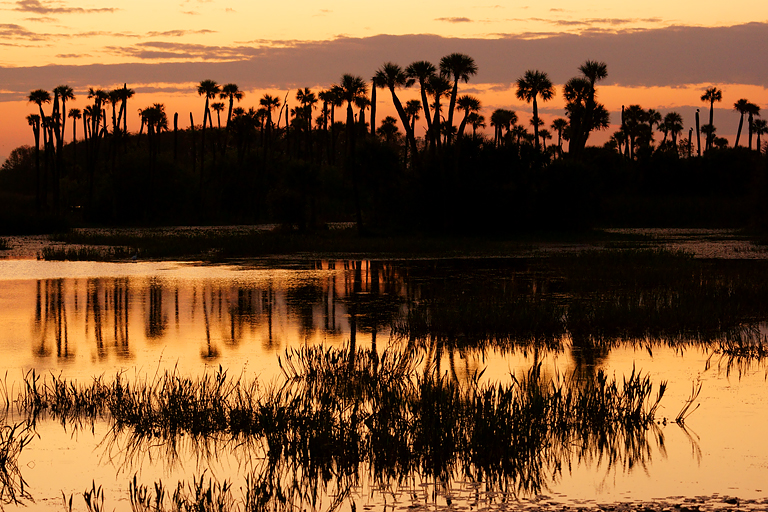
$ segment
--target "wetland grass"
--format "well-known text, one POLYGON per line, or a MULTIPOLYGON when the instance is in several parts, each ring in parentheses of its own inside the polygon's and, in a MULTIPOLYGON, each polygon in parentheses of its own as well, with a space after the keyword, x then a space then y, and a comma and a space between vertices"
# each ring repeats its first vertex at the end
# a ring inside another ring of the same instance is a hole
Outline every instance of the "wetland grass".
MULTIPOLYGON (((664 391, 663 382, 655 392, 649 378, 634 372, 620 383, 599 371, 591 381, 571 376, 545 377, 537 365, 527 374, 503 383, 481 383, 480 375, 463 384, 439 373, 410 353, 309 347, 287 352, 281 360, 283 379, 265 386, 242 377, 231 379, 223 369, 192 380, 169 371, 150 380, 139 378, 129 381, 123 374, 82 385, 53 376, 43 378, 31 373, 12 406, 37 422, 47 418, 75 428, 105 420, 109 426, 103 446, 116 449, 127 460, 160 449, 166 458, 185 447, 214 458, 223 450, 237 452, 257 466, 251 479, 263 499, 271 505, 305 503, 314 506, 322 496, 344 496, 367 474, 378 487, 389 487, 417 477, 444 483, 465 476, 509 492, 535 493, 546 487, 549 479, 577 460, 597 461, 611 468, 645 465, 652 455, 654 438, 662 446, 661 434, 655 427, 655 412, 664 391)), ((145 504, 147 494, 137 486, 135 499, 145 504)), ((99 497, 92 489, 92 501, 99 497)))

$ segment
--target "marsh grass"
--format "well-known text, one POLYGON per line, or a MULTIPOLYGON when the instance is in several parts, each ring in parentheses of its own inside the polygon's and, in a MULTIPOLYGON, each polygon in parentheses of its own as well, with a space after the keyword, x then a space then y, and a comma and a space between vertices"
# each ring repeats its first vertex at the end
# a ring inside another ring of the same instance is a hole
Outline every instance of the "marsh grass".
POLYGON ((38 259, 50 261, 106 261, 125 260, 130 259, 137 252, 126 247, 98 247, 88 246, 86 247, 44 247, 38 255, 38 259))
MULTIPOLYGON (((126 458, 141 457, 161 445, 164 456, 171 457, 181 439, 199 453, 204 445, 212 458, 223 448, 242 451, 256 467, 250 481, 261 506, 280 507, 301 502, 313 507, 325 496, 346 497, 366 473, 377 486, 388 487, 418 476, 443 484, 463 475, 512 492, 535 493, 546 487, 548 480, 576 460, 595 461, 608 467, 630 467, 647 464, 653 451, 653 435, 658 445, 663 445, 653 419, 666 385, 660 384, 655 394, 650 379, 635 372, 618 382, 599 371, 591 381, 571 376, 544 377, 539 366, 507 383, 484 383, 478 373, 468 383, 460 384, 408 352, 335 349, 317 346, 288 351, 280 358, 283 380, 266 386, 240 377, 231 379, 222 368, 192 380, 170 371, 152 378, 128 380, 123 374, 82 384, 52 376, 44 378, 29 372, 19 396, 13 401, 19 412, 39 422, 47 416, 75 429, 102 420, 110 425, 105 444, 113 443, 126 458)), ((130 492, 139 507, 147 503, 148 493, 135 483, 130 492)), ((208 486, 198 481, 191 493, 196 503, 209 495, 208 486)), ((92 504, 100 497, 96 489, 90 491, 92 504)), ((210 493, 225 494, 224 486, 210 493)))
POLYGON ((21 422, 13 425, 0 425, 0 503, 7 505, 12 504, 19 504, 32 499, 18 465, 19 456, 25 447, 36 437, 32 426, 27 422, 21 422))

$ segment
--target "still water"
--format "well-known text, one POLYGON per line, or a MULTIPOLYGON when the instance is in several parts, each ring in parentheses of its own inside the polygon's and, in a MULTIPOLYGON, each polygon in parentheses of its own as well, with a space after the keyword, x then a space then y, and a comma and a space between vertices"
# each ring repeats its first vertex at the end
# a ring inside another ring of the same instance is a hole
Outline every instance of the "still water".
MULTIPOLYGON (((448 380, 465 384, 482 371, 482 382, 509 382, 539 364, 546 376, 576 375, 580 381, 591 379, 599 369, 620 381, 637 369, 655 385, 667 383, 645 457, 611 464, 599 453, 573 458, 545 481, 541 492, 559 503, 571 504, 722 495, 761 499, 768 496, 768 385, 762 357, 735 357, 723 349, 723 340, 746 336, 751 344, 763 344, 768 310, 751 298, 763 288, 741 290, 740 283, 753 275, 768 275, 764 268, 740 267, 721 273, 713 263, 691 281, 717 287, 678 291, 630 283, 573 278, 580 270, 564 271, 528 260, 394 261, 271 261, 222 265, 169 262, 96 263, 0 260, 0 344, 5 393, 12 399, 22 390, 25 375, 32 369, 43 378, 54 376, 85 384, 117 375, 146 383, 166 371, 195 377, 225 369, 230 376, 267 385, 280 380, 287 350, 320 344, 340 348, 352 345, 379 353, 411 346, 420 353, 422 368, 431 365, 448 380), (673 421, 698 385, 702 388, 683 427, 673 421), (670 318, 688 313, 686 304, 701 311, 709 301, 723 301, 700 318, 670 318), (610 321, 591 323, 608 313, 610 321), (738 311, 732 304, 750 302, 738 311), (708 322, 717 315, 717 328, 708 322), (646 314, 652 301, 654 316, 646 314)), ((61 509, 61 494, 79 496, 95 482, 104 486, 107 509, 130 510, 127 487, 134 474, 148 486, 159 479, 171 483, 203 474, 242 485, 244 470, 251 463, 247 449, 211 447, 213 454, 189 441, 180 441, 172 457, 160 441, 131 452, 109 435, 111 425, 102 420, 79 430, 45 417, 36 424, 36 436, 20 455, 19 468, 37 508, 61 509)), ((380 509, 386 504, 402 510, 415 504, 447 505, 478 508, 477 485, 457 475, 447 489, 435 493, 428 480, 405 482, 384 492, 363 477, 350 495, 360 507, 380 509)), ((331 509, 332 495, 316 507, 331 509)), ((10 413, 7 424, 19 419, 10 413)))

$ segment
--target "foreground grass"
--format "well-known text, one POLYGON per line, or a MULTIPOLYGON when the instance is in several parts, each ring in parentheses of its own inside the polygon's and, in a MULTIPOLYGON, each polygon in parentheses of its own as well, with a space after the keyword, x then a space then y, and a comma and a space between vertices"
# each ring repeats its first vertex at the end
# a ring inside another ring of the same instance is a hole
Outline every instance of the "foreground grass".
POLYGON ((5 401, 32 424, 49 417, 67 428, 90 428, 95 421, 106 421, 110 427, 103 446, 114 447, 127 462, 159 448, 163 454, 177 453, 182 443, 191 443, 196 453, 240 452, 257 466, 249 476, 259 507, 281 508, 302 503, 314 505, 321 495, 344 496, 364 478, 383 488, 417 477, 447 484, 457 478, 470 478, 494 488, 523 493, 538 493, 564 469, 581 460, 600 461, 608 467, 630 467, 647 463, 653 451, 653 441, 664 444, 656 424, 656 411, 665 389, 664 382, 655 388, 648 377, 634 372, 621 382, 599 371, 591 380, 544 376, 538 366, 509 382, 480 384, 479 375, 465 385, 441 375, 407 351, 378 354, 371 350, 334 349, 316 346, 286 353, 280 360, 283 381, 269 385, 228 376, 224 370, 189 379, 171 371, 148 380, 127 381, 123 375, 82 384, 52 375, 44 378, 30 372, 19 395, 5 401))

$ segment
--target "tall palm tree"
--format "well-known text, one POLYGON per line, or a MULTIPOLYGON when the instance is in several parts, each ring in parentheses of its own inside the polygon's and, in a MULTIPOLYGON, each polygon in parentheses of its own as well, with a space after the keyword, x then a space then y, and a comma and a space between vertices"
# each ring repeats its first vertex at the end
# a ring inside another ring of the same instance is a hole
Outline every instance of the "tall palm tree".
POLYGON ((119 94, 121 103, 120 110, 118 114, 118 126, 122 119, 123 130, 123 134, 127 134, 127 100, 133 97, 135 93, 134 89, 127 88, 127 84, 125 82, 123 88, 119 89, 120 93, 119 94))
POLYGON ((54 89, 54 93, 61 99, 62 108, 61 109, 61 126, 62 138, 65 131, 66 119, 67 115, 66 102, 69 100, 74 100, 75 98, 74 91, 70 86, 66 85, 59 85, 54 89))
POLYGON ((396 89, 400 87, 408 87, 414 84, 415 80, 408 77, 402 68, 398 65, 391 62, 387 62, 376 72, 375 77, 376 79, 375 84, 381 84, 390 91, 394 105, 406 132, 406 136, 414 156, 417 151, 414 134, 407 115, 396 93, 396 89))
POLYGON ((456 104, 458 108, 464 111, 464 115, 460 124, 458 132, 458 138, 462 138, 470 113, 478 113, 481 108, 481 102, 477 97, 469 95, 463 95, 458 98, 456 104))
POLYGON ((440 135, 443 131, 441 127, 442 126, 441 117, 441 98, 446 95, 451 89, 451 84, 444 76, 436 75, 430 79, 428 86, 430 92, 434 98, 433 109, 433 114, 432 128, 434 140, 437 146, 440 147, 441 143, 440 135))
POLYGON ((32 127, 35 140, 35 161, 36 173, 35 177, 36 189, 36 207, 39 211, 41 207, 41 198, 40 183, 41 179, 40 168, 40 139, 41 117, 36 114, 29 114, 26 119, 29 125, 32 127))
MULTIPOLYGON (((442 58, 440 62, 440 69, 441 73, 452 78, 453 82, 453 87, 451 93, 447 123, 450 134, 450 129, 453 125, 453 114, 457 100, 458 86, 460 80, 466 83, 469 81, 470 77, 476 74, 478 69, 472 57, 461 53, 452 53, 442 58)), ((450 144, 450 136, 448 141, 450 144)))
POLYGON ((760 108, 757 104, 749 103, 748 102, 746 110, 748 115, 748 147, 751 151, 752 147, 752 139, 753 131, 754 117, 760 115, 760 108))
POLYGON ((714 102, 718 102, 722 101, 722 91, 715 87, 711 87, 706 89, 704 94, 701 97, 701 101, 708 102, 710 103, 710 108, 709 125, 713 128, 708 135, 706 141, 706 149, 711 149, 713 144, 715 129, 714 131, 713 116, 714 102))
POLYGON ((234 100, 238 100, 238 103, 244 98, 245 94, 244 92, 240 90, 237 84, 229 83, 222 86, 220 94, 218 99, 229 99, 229 106, 227 118, 227 127, 228 127, 232 117, 233 111, 234 100))
MULTIPOLYGON (((406 115, 410 122, 411 131, 413 132, 415 138, 415 122, 419 119, 419 115, 418 115, 422 108, 420 100, 408 100, 404 108, 406 115)), ((406 160, 408 156, 407 151, 407 144, 406 147, 406 160)))
POLYGON ((563 135, 564 131, 568 129, 569 125, 568 121, 563 118, 557 118, 552 121, 550 127, 557 133, 558 141, 557 143, 558 147, 558 153, 562 155, 562 143, 563 135))
POLYGON ((371 135, 375 135, 377 131, 375 124, 377 105, 377 89, 386 87, 386 83, 385 85, 378 76, 378 74, 374 74, 374 75, 371 79, 371 121, 370 125, 371 129, 371 135))
POLYGON ((733 108, 740 114, 740 118, 738 127, 737 134, 734 145, 735 148, 739 145, 740 135, 742 131, 743 123, 745 114, 747 114, 749 102, 747 99, 742 98, 735 102, 733 108))
POLYGON ((76 144, 76 132, 77 120, 82 119, 82 114, 80 109, 76 108, 69 109, 68 116, 69 118, 73 119, 73 131, 72 129, 73 137, 72 142, 76 144))
POLYGON ((423 110, 427 124, 427 138, 433 142, 432 127, 432 121, 427 94, 429 90, 430 81, 434 79, 437 75, 437 68, 431 63, 427 61, 417 61, 410 64, 405 70, 406 75, 419 82, 423 110))
POLYGON ((222 111, 223 111, 225 107, 224 103, 220 102, 213 102, 210 106, 212 110, 216 112, 217 114, 217 124, 219 129, 221 129, 221 124, 220 115, 222 111))
POLYGON ((273 123, 272 118, 272 111, 280 107, 280 101, 278 97, 273 96, 269 94, 264 94, 259 102, 260 106, 264 107, 267 113, 267 126, 268 128, 272 127, 273 123))
POLYGON ((527 70, 523 77, 518 78, 516 83, 517 89, 516 94, 517 98, 533 104, 534 133, 534 143, 537 150, 539 149, 538 128, 538 112, 537 97, 541 97, 542 101, 549 101, 555 94, 555 89, 547 74, 536 70, 527 70))
POLYGON ((345 165, 348 169, 352 178, 356 222, 359 232, 364 230, 360 200, 360 193, 356 167, 353 160, 355 153, 355 135, 356 129, 353 109, 352 105, 367 99, 367 83, 359 76, 348 74, 344 74, 341 78, 336 90, 340 96, 347 104, 346 128, 347 138, 347 157, 345 161, 345 165))
POLYGON ((757 137, 757 151, 762 154, 761 135, 768 134, 768 122, 764 119, 756 119, 753 124, 753 131, 757 137))
POLYGON ((121 97, 120 89, 115 89, 108 92, 108 100, 111 105, 112 109, 112 122, 113 134, 116 134, 118 130, 117 109, 117 103, 120 102, 120 95, 121 97))
POLYGON ((206 119, 210 120, 211 127, 212 125, 212 121, 209 106, 209 101, 216 98, 216 95, 220 93, 221 89, 218 83, 213 80, 207 79, 200 82, 197 89, 198 94, 205 97, 205 103, 203 123, 203 132, 206 127, 206 119))
POLYGON ((31 92, 28 96, 28 102, 37 104, 39 108, 40 114, 40 121, 46 117, 43 111, 42 104, 51 102, 51 96, 49 92, 43 89, 39 89, 31 92))
POLYGON ((660 113, 654 109, 649 109, 647 112, 646 121, 649 126, 649 143, 653 141, 653 132, 654 126, 660 125, 663 119, 660 113))

